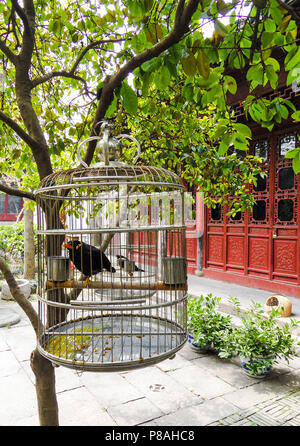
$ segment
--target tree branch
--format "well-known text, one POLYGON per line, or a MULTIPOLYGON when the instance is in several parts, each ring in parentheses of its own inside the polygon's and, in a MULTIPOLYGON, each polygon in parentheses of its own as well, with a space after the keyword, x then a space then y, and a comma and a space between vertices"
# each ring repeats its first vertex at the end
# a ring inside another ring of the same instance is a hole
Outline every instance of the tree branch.
POLYGON ((18 285, 13 275, 8 267, 2 258, 0 258, 0 269, 2 272, 9 287, 11 293, 14 298, 24 311, 28 317, 34 329, 37 337, 38 335, 38 327, 43 325, 42 324, 38 316, 38 315, 29 301, 25 298, 18 285))
POLYGON ((23 23, 25 31, 30 34, 31 34, 31 29, 28 20, 27 16, 23 8, 19 5, 17 0, 11 0, 13 7, 16 12, 21 19, 23 23))
POLYGON ((127 40, 124 38, 120 38, 118 39, 113 39, 101 40, 93 42, 92 42, 84 48, 76 60, 70 72, 73 73, 74 73, 78 66, 81 61, 89 50, 94 48, 100 45, 103 45, 107 43, 116 43, 121 42, 127 40))
POLYGON ((63 70, 59 71, 55 71, 44 75, 44 76, 39 77, 32 80, 32 88, 34 88, 38 85, 43 83, 55 77, 59 77, 59 76, 63 77, 72 78, 80 81, 85 83, 86 81, 81 77, 74 74, 79 65, 82 60, 85 56, 89 50, 101 45, 108 43, 115 43, 125 41, 124 37, 119 39, 113 39, 101 40, 93 42, 86 46, 81 52, 75 61, 70 71, 63 70))
MULTIPOLYGON (((97 108, 91 133, 93 137, 99 130, 100 126, 99 122, 105 117, 105 113, 113 98, 113 91, 122 84, 123 80, 135 69, 140 66, 145 62, 160 55, 164 51, 180 41, 186 33, 192 16, 195 12, 201 0, 190 0, 185 7, 185 0, 179 0, 177 7, 174 27, 172 31, 164 38, 151 47, 145 50, 141 53, 133 57, 118 71, 118 73, 111 77, 103 87, 99 103, 97 108)), ((84 160, 88 165, 91 163, 96 145, 96 141, 94 140, 89 143, 84 160)))
POLYGON ((33 152, 41 149, 41 144, 38 142, 24 131, 15 121, 1 111, 0 112, 0 120, 4 122, 6 124, 13 130, 14 130, 17 135, 31 148, 33 152))
POLYGON ((55 71, 44 75, 31 81, 32 88, 34 88, 39 85, 46 82, 51 79, 55 77, 63 77, 72 78, 80 81, 86 83, 85 79, 72 73, 73 72, 61 71, 55 71))
POLYGON ((17 57, 7 46, 1 39, 0 42, 0 49, 14 65, 16 65, 17 57))
MULTIPOLYGON (((23 64, 24 64, 24 70, 26 65, 29 70, 32 55, 34 48, 35 19, 35 10, 34 5, 32 0, 24 0, 24 10, 19 5, 18 13, 21 17, 24 25, 24 29, 22 47, 19 57, 23 64)), ((17 4, 16 0, 13 2, 17 4)))
POLYGON ((17 196, 35 201, 35 197, 33 193, 17 189, 11 187, 0 183, 0 191, 6 193, 6 194, 11 195, 17 196))

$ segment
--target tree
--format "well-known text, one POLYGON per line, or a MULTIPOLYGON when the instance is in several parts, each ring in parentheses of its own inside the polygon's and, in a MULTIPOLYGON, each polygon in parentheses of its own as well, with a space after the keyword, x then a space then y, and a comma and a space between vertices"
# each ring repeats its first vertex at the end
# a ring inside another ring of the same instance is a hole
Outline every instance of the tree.
MULTIPOLYGON (((287 72, 287 85, 298 80, 300 55, 297 43, 297 30, 300 20, 297 4, 280 0, 235 0, 227 3, 223 0, 174 0, 168 1, 138 0, 105 0, 100 4, 95 0, 67 0, 63 2, 40 0, 10 0, 0 4, 0 49, 2 57, 2 88, 0 114, 0 140, 1 172, 9 171, 23 183, 19 189, 6 185, 0 185, 0 190, 35 201, 32 191, 39 181, 57 169, 76 165, 76 148, 80 140, 99 133, 103 118, 114 120, 118 129, 127 126, 140 137, 146 155, 159 163, 172 162, 173 169, 185 165, 181 172, 189 180, 198 182, 207 194, 212 191, 228 201, 232 172, 239 169, 235 186, 239 200, 233 200, 233 211, 246 208, 253 203, 244 182, 254 182, 259 170, 256 159, 247 158, 242 162, 232 150, 247 151, 251 133, 247 126, 236 122, 226 100, 227 91, 235 95, 238 85, 229 70, 244 70, 250 89, 244 105, 251 118, 271 130, 275 123, 288 118, 299 119, 299 112, 290 101, 267 101, 259 97, 255 87, 269 83, 276 90, 280 66, 273 54, 277 48, 284 56, 283 67, 287 72), (158 109, 166 111, 166 121, 152 119, 158 109), (162 150, 155 152, 148 142, 150 137, 159 144, 162 150), (204 34, 205 26, 210 24, 213 28, 212 37, 204 34), (199 175, 200 166, 210 173, 210 178, 199 175)), ((32 367, 36 375, 40 420, 42 425, 58 423, 54 370, 51 364, 35 350, 32 355, 32 367)), ((84 161, 90 166, 95 150, 95 141, 90 141, 83 154, 84 161)), ((288 155, 294 158, 293 165, 296 172, 300 172, 300 150, 296 149, 288 155)), ((18 291, 6 266, 0 261, 0 265, 16 296, 18 291)), ((25 306, 35 324, 37 315, 32 316, 32 309, 25 306)))

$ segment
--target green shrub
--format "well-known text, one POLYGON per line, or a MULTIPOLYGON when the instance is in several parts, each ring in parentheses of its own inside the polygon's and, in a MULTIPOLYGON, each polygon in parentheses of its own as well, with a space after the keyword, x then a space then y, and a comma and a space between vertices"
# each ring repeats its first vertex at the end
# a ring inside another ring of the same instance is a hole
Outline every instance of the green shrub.
POLYGON ((236 310, 241 317, 242 326, 235 328, 233 332, 225 336, 225 344, 224 351, 220 352, 222 357, 226 357, 234 350, 239 356, 253 360, 257 357, 270 357, 275 358, 273 362, 277 362, 277 358, 285 359, 287 361, 292 357, 297 355, 296 347, 300 344, 292 335, 293 328, 299 325, 300 321, 291 319, 289 324, 287 323, 280 327, 277 322, 281 313, 273 309, 271 314, 266 314, 262 306, 256 302, 252 302, 250 309, 246 312, 243 315, 236 306, 236 310))
MULTIPOLYGON (((6 260, 9 255, 15 260, 21 260, 24 256, 24 222, 22 222, 11 224, 13 225, 4 224, 6 225, 0 225, 0 251, 6 260)), ((35 246, 37 246, 36 234, 34 234, 35 240, 35 246)))
POLYGON ((214 349, 219 350, 223 347, 223 339, 226 332, 231 332, 233 328, 232 321, 230 315, 224 315, 217 311, 221 298, 212 296, 210 293, 206 296, 201 295, 199 298, 195 297, 189 297, 187 303, 187 325, 189 333, 193 335, 194 339, 194 343, 200 346, 207 344, 212 345, 214 349))

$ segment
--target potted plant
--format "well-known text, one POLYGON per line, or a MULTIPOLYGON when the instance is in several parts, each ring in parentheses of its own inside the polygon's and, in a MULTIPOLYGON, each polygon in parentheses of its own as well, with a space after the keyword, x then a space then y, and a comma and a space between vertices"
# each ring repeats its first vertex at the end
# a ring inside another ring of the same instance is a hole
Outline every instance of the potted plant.
POLYGON ((226 316, 217 311, 221 298, 208 294, 207 296, 193 297, 188 297, 187 310, 187 321, 189 336, 188 341, 191 347, 197 351, 202 351, 213 350, 218 351, 222 348, 223 342, 223 336, 226 331, 231 332, 232 328, 232 324, 230 315, 226 316))
POLYGON ((220 357, 227 357, 235 351, 240 358, 242 369, 248 375, 255 378, 264 378, 269 372, 274 364, 280 359, 284 359, 287 361, 293 356, 297 355, 296 347, 300 344, 292 335, 292 329, 300 323, 300 321, 291 320, 290 324, 286 323, 281 328, 278 324, 277 320, 280 316, 280 312, 273 309, 269 315, 266 315, 262 306, 258 303, 253 303, 248 311, 242 314, 236 304, 236 309, 241 318, 242 325, 237 327, 230 333, 226 333, 224 337, 224 342, 220 352, 220 357))

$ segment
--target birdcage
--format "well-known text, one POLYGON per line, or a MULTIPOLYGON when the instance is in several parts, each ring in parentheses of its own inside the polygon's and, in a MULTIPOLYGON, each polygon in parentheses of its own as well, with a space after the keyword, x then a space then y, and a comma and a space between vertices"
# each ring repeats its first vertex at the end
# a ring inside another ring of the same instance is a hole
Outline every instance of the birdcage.
POLYGON ((173 356, 186 342, 186 309, 187 287, 184 212, 184 188, 177 176, 166 169, 136 165, 131 165, 111 160, 121 148, 120 142, 123 137, 133 141, 139 150, 138 141, 127 135, 112 136, 113 131, 109 124, 103 123, 103 137, 95 136, 84 141, 78 151, 80 165, 76 168, 52 174, 42 180, 36 192, 38 227, 38 286, 40 323, 38 341, 38 348, 41 354, 56 364, 85 371, 105 371, 124 370, 153 364, 173 356), (80 152, 82 145, 94 138, 98 139, 97 148, 102 150, 102 162, 98 162, 89 167, 81 159, 80 152))

